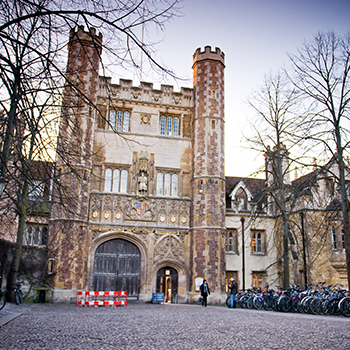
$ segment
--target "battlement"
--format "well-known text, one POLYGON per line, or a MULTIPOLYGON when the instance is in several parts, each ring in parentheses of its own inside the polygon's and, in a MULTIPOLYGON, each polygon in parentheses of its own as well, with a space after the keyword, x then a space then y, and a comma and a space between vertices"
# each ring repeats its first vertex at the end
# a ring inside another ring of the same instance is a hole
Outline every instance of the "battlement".
POLYGON ((178 106, 181 107, 192 107, 193 99, 193 89, 191 88, 181 87, 180 92, 175 92, 173 86, 162 84, 160 89, 153 89, 153 83, 145 82, 140 82, 140 86, 133 86, 133 80, 119 79, 119 84, 111 84, 111 77, 104 77, 100 76, 100 97, 104 97, 128 100, 161 104, 178 106))
POLYGON ((96 29, 92 27, 88 29, 90 30, 85 32, 83 24, 82 26, 78 26, 77 32, 74 27, 70 30, 69 43, 71 43, 76 40, 79 40, 82 44, 89 45, 93 44, 96 45, 102 45, 103 36, 101 32, 97 37, 96 33, 96 29))
POLYGON ((216 47, 214 52, 211 50, 211 46, 205 46, 204 51, 201 51, 201 48, 197 48, 193 56, 193 64, 200 61, 207 60, 213 60, 220 61, 224 66, 225 64, 225 56, 224 52, 222 52, 220 48, 216 47))

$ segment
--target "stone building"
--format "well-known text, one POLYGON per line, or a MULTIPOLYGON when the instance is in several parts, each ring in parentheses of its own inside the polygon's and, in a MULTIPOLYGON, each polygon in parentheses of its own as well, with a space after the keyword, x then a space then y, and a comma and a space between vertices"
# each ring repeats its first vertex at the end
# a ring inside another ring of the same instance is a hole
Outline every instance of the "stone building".
MULTIPOLYGON (((199 286, 203 278, 207 278, 211 291, 209 303, 221 303, 225 302, 228 278, 235 276, 240 289, 281 285, 281 233, 279 212, 268 202, 265 190, 271 179, 224 177, 224 79, 225 57, 221 50, 208 47, 196 50, 193 56, 193 88, 182 88, 178 93, 168 84, 155 89, 151 83, 142 82, 136 88, 130 80, 120 79, 118 85, 109 78, 98 76, 103 37, 92 28, 88 34, 81 26, 70 33, 67 70, 67 84, 64 94, 64 107, 62 111, 55 168, 55 185, 50 196, 51 208, 45 200, 45 211, 32 212, 27 219, 25 251, 31 251, 31 245, 40 253, 41 272, 45 271, 45 276, 39 276, 52 288, 54 301, 74 300, 77 290, 127 290, 129 298, 150 302, 153 292, 164 292, 166 301, 183 303, 197 301, 199 296, 199 286)), ((301 284, 323 282, 346 284, 345 256, 337 188, 328 171, 316 171, 293 181, 285 179, 292 197, 290 203, 290 258, 291 282, 301 284)), ((0 237, 4 242, 0 247, 7 253, 6 242, 15 242, 15 226, 5 230, 2 225, 0 237)), ((33 179, 34 188, 41 188, 37 179, 33 179)), ((1 261, 2 274, 6 274, 5 262, 1 261)))
MULTIPOLYGON (((292 181, 286 175, 285 182, 287 190, 287 202, 290 237, 289 248, 290 283, 299 285, 302 289, 306 284, 316 284, 320 282, 335 285, 339 284, 346 288, 348 286, 347 279, 344 233, 342 231, 342 217, 339 188, 332 174, 337 174, 337 167, 333 159, 328 164, 292 181)), ((282 224, 280 214, 273 201, 269 200, 266 189, 269 179, 226 177, 226 218, 227 238, 226 261, 227 276, 235 276, 241 288, 262 287, 269 285, 273 288, 282 284, 282 224)), ((350 185, 350 172, 348 168, 346 180, 350 185)))
POLYGON ((88 34, 80 27, 70 35, 67 77, 70 83, 65 92, 66 106, 62 114, 56 170, 60 183, 70 189, 69 206, 65 207, 60 203, 53 205, 50 221, 49 256, 51 268, 49 282, 54 289, 54 297, 60 300, 72 298, 77 289, 112 290, 128 290, 129 296, 151 301, 153 291, 164 292, 167 301, 187 302, 198 298, 198 281, 206 277, 211 289, 211 302, 220 303, 225 299, 225 186, 224 163, 224 54, 217 47, 213 52, 209 46, 202 51, 198 48, 193 57, 193 71, 194 89, 182 88, 180 92, 174 92, 172 86, 164 85, 157 91, 152 84, 143 82, 136 88, 130 80, 120 80, 118 85, 109 79, 98 75, 102 38, 93 31, 88 34), (77 103, 78 99, 72 86, 78 86, 99 111, 93 110, 86 105, 77 103), (62 160, 68 156, 70 168, 62 160))

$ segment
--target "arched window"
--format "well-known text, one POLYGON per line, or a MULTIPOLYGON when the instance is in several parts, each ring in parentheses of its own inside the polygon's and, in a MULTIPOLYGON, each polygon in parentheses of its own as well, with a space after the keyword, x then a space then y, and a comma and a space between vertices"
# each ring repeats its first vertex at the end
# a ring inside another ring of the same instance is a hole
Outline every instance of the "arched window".
POLYGON ((178 175, 176 174, 170 174, 168 173, 164 174, 160 172, 157 175, 157 195, 172 196, 176 197, 177 195, 178 197, 178 175))
POLYGON ((116 129, 117 131, 121 131, 122 129, 123 118, 123 114, 122 111, 118 111, 117 114, 117 118, 116 129))
POLYGON ((131 112, 118 110, 117 113, 114 109, 110 111, 109 124, 109 130, 113 130, 127 132, 129 131, 130 117, 130 113, 131 112))
POLYGON ((236 251, 233 249, 235 248, 234 245, 234 232, 232 231, 228 231, 227 233, 226 250, 228 252, 232 252, 236 251))
POLYGON ((178 194, 178 176, 177 174, 173 174, 172 176, 171 191, 171 196, 177 196, 178 194))
POLYGON ((129 130, 129 125, 130 113, 128 112, 124 112, 124 117, 123 130, 124 132, 128 132, 129 130))
POLYGON ((257 233, 257 252, 262 252, 262 238, 261 233, 257 233))
POLYGON ((110 113, 109 128, 109 130, 114 130, 115 126, 115 118, 116 112, 113 110, 111 110, 110 113))
POLYGON ((169 196, 170 196, 170 174, 166 173, 168 174, 165 174, 164 181, 164 195, 169 196))
POLYGON ((128 174, 127 170, 123 170, 121 171, 121 175, 120 192, 122 193, 126 193, 127 191, 127 180, 128 174))
POLYGON ((106 169, 105 174, 105 186, 104 190, 105 192, 109 192, 111 191, 112 181, 112 169, 108 169, 110 168, 106 169))
POLYGON ((172 117, 167 117, 167 135, 170 136, 172 135, 172 117))
POLYGON ((166 116, 161 116, 160 119, 160 135, 175 136, 179 136, 179 124, 180 122, 178 117, 166 116))
POLYGON ((24 243, 25 245, 34 246, 46 246, 47 244, 47 226, 31 224, 31 225, 26 226, 24 236, 24 243))
POLYGON ((111 190, 115 193, 118 193, 119 191, 120 174, 120 170, 119 169, 115 169, 113 172, 113 190, 111 190))
POLYGON ((166 120, 165 116, 161 116, 160 130, 160 134, 163 135, 165 135, 165 132, 166 120))
POLYGON ((252 234, 252 239, 251 243, 252 249, 252 253, 263 253, 263 236, 262 232, 258 231, 254 231, 252 234))
POLYGON ((178 136, 179 134, 179 119, 178 117, 174 117, 173 126, 173 136, 178 136))
POLYGON ((332 227, 332 248, 333 250, 337 250, 337 238, 336 231, 334 227, 332 227))
POLYGON ((263 274, 259 272, 253 272, 252 275, 252 287, 255 288, 261 289, 263 286, 263 274))
POLYGON ((157 176, 157 195, 163 195, 163 175, 162 173, 158 173, 157 176))
POLYGON ((40 228, 41 227, 38 226, 34 227, 33 234, 33 240, 32 244, 33 246, 37 246, 40 245, 41 241, 41 235, 40 228))
POLYGON ((28 245, 32 245, 32 242, 33 230, 32 226, 28 226, 27 228, 26 226, 25 244, 28 245))
POLYGON ((242 210, 246 210, 247 208, 247 195, 244 189, 243 188, 239 188, 236 193, 235 196, 236 199, 240 201, 240 209, 242 210))

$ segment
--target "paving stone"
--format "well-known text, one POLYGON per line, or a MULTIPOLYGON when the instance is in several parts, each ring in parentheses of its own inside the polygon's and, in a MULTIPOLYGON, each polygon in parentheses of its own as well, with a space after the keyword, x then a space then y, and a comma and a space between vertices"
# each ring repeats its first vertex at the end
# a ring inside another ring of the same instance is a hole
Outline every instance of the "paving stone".
POLYGON ((224 307, 212 306, 205 308, 195 305, 174 305, 130 304, 124 307, 77 307, 73 305, 38 304, 23 308, 23 314, 0 328, 0 349, 66 349, 106 349, 157 349, 195 350, 212 349, 311 349, 350 349, 350 320, 342 317, 305 315, 299 314, 284 314, 273 312, 237 309, 229 309, 224 307))

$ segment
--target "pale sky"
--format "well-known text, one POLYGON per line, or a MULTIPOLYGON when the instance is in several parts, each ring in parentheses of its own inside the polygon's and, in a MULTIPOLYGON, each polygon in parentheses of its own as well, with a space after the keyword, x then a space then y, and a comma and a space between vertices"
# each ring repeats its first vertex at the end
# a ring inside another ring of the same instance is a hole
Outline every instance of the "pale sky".
MULTIPOLYGON (((263 81, 265 75, 271 72, 276 72, 288 63, 287 53, 295 54, 305 41, 311 40, 318 31, 334 30, 338 34, 343 35, 350 30, 350 0, 183 0, 183 17, 174 19, 166 25, 166 30, 160 36, 164 39, 158 45, 158 56, 180 77, 190 78, 188 82, 177 83, 170 81, 162 82, 174 85, 174 91, 179 91, 180 86, 192 87, 192 56, 196 49, 207 45, 220 48, 225 54, 225 117, 226 123, 225 154, 225 176, 248 176, 264 163, 263 155, 257 153, 253 153, 243 148, 242 136, 248 125, 248 115, 252 113, 245 102, 249 96, 263 81)), ((154 83, 155 88, 159 87, 160 79, 156 77, 142 79, 154 83)), ((130 76, 129 72, 124 78, 134 80, 134 85, 138 85, 137 78, 130 76)))

